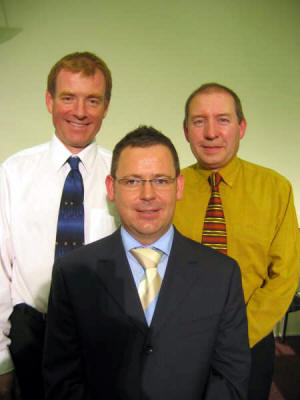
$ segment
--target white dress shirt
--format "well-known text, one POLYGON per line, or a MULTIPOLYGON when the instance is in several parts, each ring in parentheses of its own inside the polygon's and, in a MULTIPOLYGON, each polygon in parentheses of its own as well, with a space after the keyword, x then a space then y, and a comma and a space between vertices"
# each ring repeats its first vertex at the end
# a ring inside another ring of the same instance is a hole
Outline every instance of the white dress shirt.
MULTIPOLYGON (((72 155, 54 134, 50 142, 22 151, 8 158, 0 167, 0 254, 1 258, 0 279, 0 375, 12 369, 12 364, 7 347, 10 342, 7 337, 10 327, 8 320, 14 305, 21 303, 25 303, 44 313, 46 312, 53 264, 54 260, 58 212, 65 178, 70 170, 70 165, 65 161, 72 155)), ((105 184, 105 176, 110 173, 111 153, 93 143, 77 154, 81 161, 80 166, 84 187, 85 243, 89 243, 113 233, 118 222, 114 209, 107 199, 105 184)))

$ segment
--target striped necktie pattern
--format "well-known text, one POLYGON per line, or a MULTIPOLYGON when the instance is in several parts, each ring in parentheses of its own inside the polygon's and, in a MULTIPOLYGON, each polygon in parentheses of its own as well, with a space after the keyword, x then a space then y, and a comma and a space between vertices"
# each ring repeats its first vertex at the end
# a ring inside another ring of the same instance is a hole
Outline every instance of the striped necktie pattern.
POLYGON ((208 179, 212 189, 211 196, 208 204, 204 221, 203 231, 202 236, 202 244, 210 247, 217 250, 223 254, 227 254, 227 241, 226 226, 222 203, 219 191, 219 185, 222 180, 220 173, 216 173, 211 175, 208 179))

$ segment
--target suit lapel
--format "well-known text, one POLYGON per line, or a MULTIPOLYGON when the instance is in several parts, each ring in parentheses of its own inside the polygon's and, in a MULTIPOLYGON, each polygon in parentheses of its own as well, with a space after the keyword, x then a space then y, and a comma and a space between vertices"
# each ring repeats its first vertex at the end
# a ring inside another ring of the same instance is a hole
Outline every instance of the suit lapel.
POLYGON ((97 273, 106 289, 133 323, 145 334, 147 330, 147 324, 134 281, 121 239, 120 230, 117 230, 111 237, 110 243, 107 243, 106 250, 107 257, 102 257, 100 256, 97 265, 97 273))
POLYGON ((174 239, 166 271, 161 288, 151 325, 155 333, 176 313, 176 309, 189 293, 192 285, 197 284, 197 280, 199 276, 199 260, 193 259, 187 250, 185 238, 175 230, 174 239), (195 274, 195 266, 197 272, 195 274))

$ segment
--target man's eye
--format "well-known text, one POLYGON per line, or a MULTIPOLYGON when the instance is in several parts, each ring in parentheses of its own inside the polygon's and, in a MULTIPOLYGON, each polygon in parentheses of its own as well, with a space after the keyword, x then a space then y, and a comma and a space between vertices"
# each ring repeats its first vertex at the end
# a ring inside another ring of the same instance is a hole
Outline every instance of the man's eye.
POLYGON ((99 99, 94 98, 90 98, 92 99, 89 99, 89 103, 92 105, 98 105, 100 103, 99 99))
POLYGON ((226 118, 221 118, 218 120, 222 123, 227 123, 230 121, 226 118))
POLYGON ((167 185, 169 182, 170 181, 166 178, 157 178, 153 179, 153 181, 155 184, 163 186, 163 185, 167 185))
POLYGON ((72 99, 73 98, 69 96, 66 96, 62 97, 62 100, 65 102, 70 102, 72 99))
POLYGON ((126 182, 126 185, 131 186, 136 186, 138 185, 140 181, 137 179, 128 179, 124 182, 126 182))
POLYGON ((203 124, 203 120, 194 120, 194 125, 199 126, 201 126, 203 124))

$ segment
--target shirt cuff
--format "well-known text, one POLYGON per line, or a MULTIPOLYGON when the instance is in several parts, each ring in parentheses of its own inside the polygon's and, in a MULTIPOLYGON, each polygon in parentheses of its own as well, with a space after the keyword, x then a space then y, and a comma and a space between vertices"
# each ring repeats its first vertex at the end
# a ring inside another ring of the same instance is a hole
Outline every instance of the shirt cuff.
POLYGON ((1 351, 0 356, 0 375, 10 372, 13 370, 14 370, 14 365, 10 355, 10 353, 8 349, 1 351))

